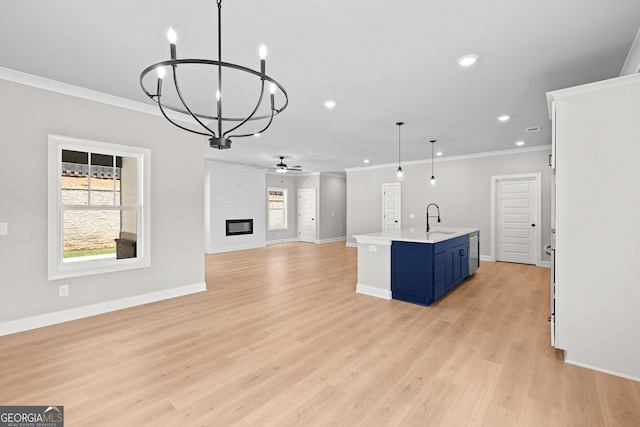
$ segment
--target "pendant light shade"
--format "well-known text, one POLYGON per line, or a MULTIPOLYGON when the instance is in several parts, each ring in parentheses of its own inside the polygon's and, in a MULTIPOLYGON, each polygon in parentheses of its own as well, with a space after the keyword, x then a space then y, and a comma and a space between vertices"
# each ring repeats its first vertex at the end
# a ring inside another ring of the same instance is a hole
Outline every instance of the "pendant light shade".
POLYGON ((437 185, 436 179, 434 173, 434 148, 436 140, 431 140, 430 143, 431 143, 431 147, 432 173, 431 177, 430 182, 431 187, 435 188, 437 185))
POLYGON ((405 123, 403 122, 397 122, 396 124, 398 127, 398 167, 396 173, 396 180, 401 181, 405 180, 404 179, 404 172, 401 166, 401 130, 400 132, 401 126, 405 123))

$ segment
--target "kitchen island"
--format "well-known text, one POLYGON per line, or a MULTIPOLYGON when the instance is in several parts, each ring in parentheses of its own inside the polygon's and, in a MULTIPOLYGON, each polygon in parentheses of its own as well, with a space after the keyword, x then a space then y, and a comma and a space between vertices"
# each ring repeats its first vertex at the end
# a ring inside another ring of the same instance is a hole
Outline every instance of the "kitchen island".
POLYGON ((387 299, 396 299, 427 306, 432 304, 466 279, 478 266, 479 240, 475 239, 470 245, 470 236, 477 236, 480 231, 476 228, 440 227, 430 229, 428 233, 422 227, 405 229, 395 232, 383 232, 355 235, 358 246, 358 281, 355 292, 387 299))

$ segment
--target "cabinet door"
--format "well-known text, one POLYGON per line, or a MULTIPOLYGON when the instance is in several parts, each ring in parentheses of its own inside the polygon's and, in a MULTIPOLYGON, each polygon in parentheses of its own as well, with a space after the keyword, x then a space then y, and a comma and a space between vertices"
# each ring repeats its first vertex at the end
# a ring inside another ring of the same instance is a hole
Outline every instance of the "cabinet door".
POLYGON ((461 246, 462 253, 460 257, 460 269, 461 277, 462 279, 466 278, 469 274, 469 243, 467 243, 461 246))
POLYGON ((454 248, 453 265, 453 282, 456 283, 460 280, 461 276, 461 260, 462 258, 461 253, 463 250, 460 245, 454 248))
POLYGON ((392 244, 392 281, 391 286, 392 298, 425 305, 430 304, 433 299, 433 245, 420 243, 400 242, 394 241, 392 244))
POLYGON ((455 280, 455 248, 451 248, 446 251, 446 270, 445 287, 447 291, 453 287, 455 280))

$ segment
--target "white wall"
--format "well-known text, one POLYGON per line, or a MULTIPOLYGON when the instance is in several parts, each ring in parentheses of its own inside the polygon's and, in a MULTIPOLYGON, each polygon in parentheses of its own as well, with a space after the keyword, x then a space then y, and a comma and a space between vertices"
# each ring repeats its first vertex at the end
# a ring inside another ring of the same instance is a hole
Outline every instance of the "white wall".
POLYGON ((320 221, 319 241, 331 241, 345 238, 346 234, 346 176, 341 176, 322 174, 320 176, 319 204, 318 208, 320 221))
POLYGON ((3 151, 0 170, 0 222, 8 222, 9 234, 0 239, 0 335, 204 289, 203 228, 203 169, 202 146, 199 139, 172 126, 161 117, 0 79, 0 141, 3 151), (47 281, 47 154, 48 134, 52 134, 143 147, 151 149, 151 268, 52 281, 47 281), (71 291, 68 297, 58 298, 58 287, 67 283, 71 291))
MULTIPOLYGON (((536 151, 518 150, 466 158, 443 159, 435 162, 436 189, 428 185, 431 174, 431 162, 425 162, 402 164, 406 179, 401 183, 402 203, 401 223, 403 228, 426 226, 426 206, 430 203, 437 203, 440 208, 442 222, 438 225, 449 227, 476 227, 480 228, 481 256, 491 257, 490 233, 491 229, 491 176, 541 172, 542 176, 542 243, 540 248, 543 262, 550 260, 542 248, 550 242, 550 194, 551 170, 548 164, 549 148, 543 147, 536 151), (413 220, 409 217, 412 213, 416 216, 413 220)), ((396 165, 391 165, 384 167, 359 168, 347 170, 347 243, 355 246, 354 234, 361 234, 381 231, 382 217, 382 183, 394 182, 396 165)))
POLYGON ((346 228, 346 177, 329 174, 316 173, 297 177, 297 189, 316 189, 317 231, 316 242, 318 243, 339 240, 345 238, 346 228))
POLYGON ((262 247, 266 246, 266 195, 265 172, 251 167, 206 160, 205 165, 205 249, 206 253, 215 253, 262 247), (253 234, 245 235, 226 236, 226 219, 253 219, 253 234))
POLYGON ((638 194, 640 146, 640 74, 636 74, 556 92, 557 139, 556 148, 557 158, 556 289, 556 345, 566 351, 565 356, 568 362, 640 381, 640 343, 638 330, 640 326, 640 265, 638 257, 640 198, 638 194))

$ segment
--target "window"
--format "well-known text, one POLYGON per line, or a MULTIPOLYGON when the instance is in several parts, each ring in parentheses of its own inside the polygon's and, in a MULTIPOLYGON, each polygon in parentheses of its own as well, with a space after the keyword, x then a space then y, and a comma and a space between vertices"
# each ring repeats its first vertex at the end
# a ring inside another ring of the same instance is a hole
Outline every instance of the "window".
POLYGON ((150 149, 49 135, 49 280, 81 276, 146 267, 150 265, 149 201, 150 189, 149 167, 150 149))
POLYGON ((268 188, 268 230, 278 230, 287 229, 287 189, 277 188, 268 188))

